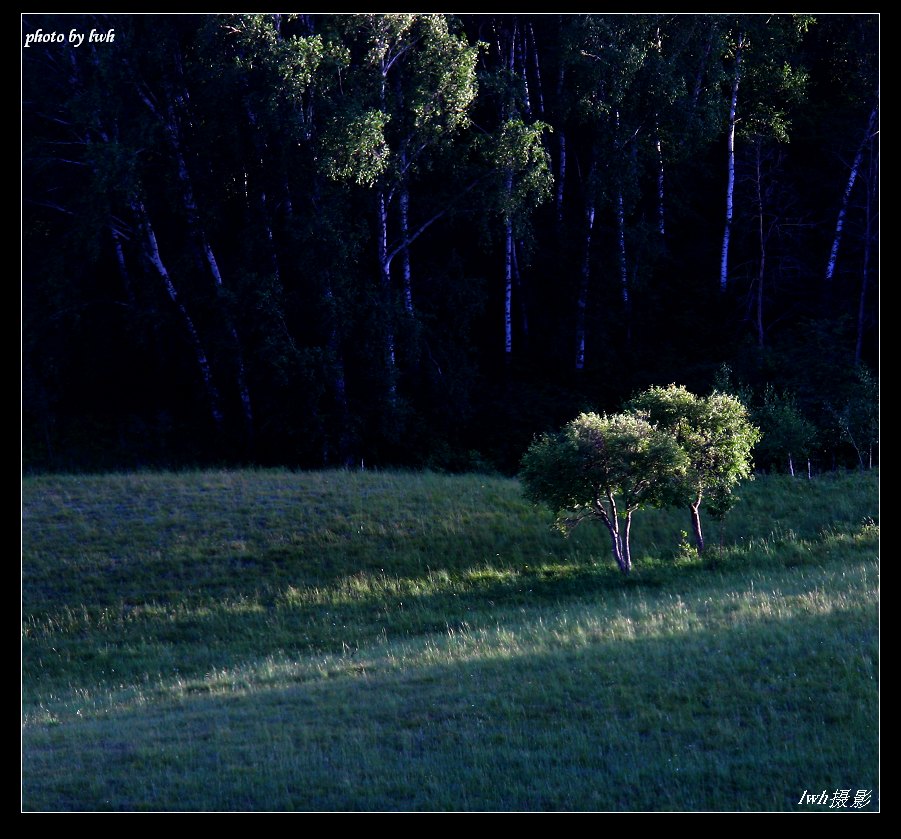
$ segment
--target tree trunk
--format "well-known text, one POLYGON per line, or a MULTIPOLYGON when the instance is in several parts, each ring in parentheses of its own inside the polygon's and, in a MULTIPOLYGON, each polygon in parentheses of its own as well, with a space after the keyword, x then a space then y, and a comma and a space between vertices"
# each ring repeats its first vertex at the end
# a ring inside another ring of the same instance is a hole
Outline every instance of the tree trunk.
MULTIPOLYGON (((517 242, 514 240, 512 255, 512 262, 514 286, 518 302, 523 346, 528 348, 529 327, 527 303, 521 276, 518 264, 517 251, 517 242)), ((521 249, 522 243, 522 239, 519 243, 521 249)))
POLYGON ((701 91, 703 86, 703 82, 707 72, 707 68, 712 50, 717 26, 715 19, 710 27, 705 47, 704 55, 696 74, 691 96, 691 105, 688 116, 692 120, 699 104, 701 91))
POLYGON ((161 278, 170 299, 177 308, 190 339, 194 351, 195 361, 199 370, 214 426, 218 433, 222 430, 224 417, 220 406, 221 402, 218 390, 214 383, 210 366, 205 350, 193 321, 180 299, 175 286, 161 257, 156 237, 151 222, 143 205, 137 201, 133 206, 139 228, 143 234, 142 246, 145 257, 161 278))
POLYGON ((538 111, 539 116, 544 116, 544 102, 539 59, 538 50, 533 27, 529 22, 527 32, 531 42, 531 48, 530 53, 532 61, 536 84, 535 86, 537 95, 538 111))
POLYGON ((604 517, 604 523, 607 528, 611 538, 612 550, 613 556, 617 566, 623 574, 628 574, 631 569, 631 562, 628 537, 631 515, 628 516, 625 537, 620 530, 618 520, 615 515, 611 518, 604 517))
POLYGON ((863 246, 863 255, 862 276, 857 319, 857 333, 855 345, 854 362, 855 366, 859 366, 862 358, 862 349, 866 318, 866 300, 869 282, 869 266, 871 250, 872 232, 872 208, 875 202, 875 195, 877 180, 875 169, 876 163, 871 150, 870 163, 870 170, 867 185, 865 207, 865 220, 863 246))
MULTIPOLYGON (((337 441, 337 461, 346 467, 350 467, 354 460, 352 450, 350 413, 347 394, 345 365, 340 336, 337 325, 338 319, 330 277, 326 274, 324 278, 324 295, 328 308, 328 318, 327 347, 330 355, 329 376, 329 387, 338 418, 337 441)), ((294 224, 293 205, 290 187, 286 178, 284 184, 284 212, 289 223, 294 224)), ((314 176, 311 187, 315 204, 320 198, 320 184, 318 176, 314 176)), ((323 452, 323 465, 332 465, 330 456, 327 450, 323 452)))
POLYGON ((737 103, 739 86, 741 75, 741 57, 744 44, 744 34, 740 35, 735 58, 735 65, 730 103, 728 137, 726 214, 721 256, 720 285, 721 292, 725 292, 728 285, 728 263, 729 247, 733 214, 733 202, 735 171, 735 144, 737 103))
MULTIPOLYGON (((564 189, 567 157, 566 146, 566 136, 562 119, 556 129, 558 137, 559 157, 556 184, 556 207, 558 222, 562 224, 563 218, 563 211, 564 189)), ((557 104, 563 102, 565 74, 563 63, 561 62, 558 74, 557 85, 557 104)))
POLYGON ((791 453, 789 453, 788 456, 788 460, 790 475, 794 478, 795 474, 792 457, 791 453))
MULTIPOLYGON (((512 217, 508 211, 504 215, 505 233, 505 285, 504 308, 504 334, 505 360, 508 365, 512 360, 512 350, 513 346, 512 333, 512 301, 513 279, 513 228, 512 217)), ((505 189, 512 202, 512 195, 513 175, 512 170, 508 170, 505 176, 505 189)))
POLYGON ((629 289, 625 239, 625 222, 622 189, 617 190, 617 233, 621 294, 626 332, 626 343, 627 347, 631 345, 631 305, 629 289))
POLYGON ((388 391, 389 401, 394 402, 396 398, 396 364, 393 307, 390 274, 390 263, 387 250, 388 220, 386 197, 383 190, 379 190, 377 201, 378 223, 377 245, 380 276, 380 283, 383 301, 383 321, 385 333, 385 351, 388 381, 388 391))
MULTIPOLYGON (((406 175, 404 175, 399 191, 399 214, 400 234, 402 245, 400 252, 405 310, 409 316, 414 317, 412 290, 410 253, 408 244, 409 236, 409 187, 406 175)), ((406 168, 406 153, 401 150, 400 157, 402 168, 406 168)))
POLYGON ((704 549, 704 542, 701 523, 700 512, 701 498, 698 498, 695 502, 690 505, 692 527, 694 535, 696 547, 699 554, 703 553, 704 549))
POLYGON ((657 168, 658 166, 657 181, 658 215, 658 231, 662 240, 665 235, 665 218, 664 195, 664 160, 662 150, 662 143, 659 128, 659 123, 655 117, 655 143, 657 155, 657 168))
MULTIPOLYGON (((176 160, 178 177, 182 190, 182 201, 188 223, 189 232, 193 241, 201 253, 208 266, 218 292, 223 290, 224 284, 217 260, 203 228, 194 196, 192 182, 183 150, 178 119, 170 96, 164 117, 159 111, 154 111, 162 118, 176 160)), ((248 448, 252 448, 254 435, 252 406, 246 378, 246 372, 241 343, 236 329, 229 314, 224 310, 223 315, 224 326, 232 342, 236 369, 236 382, 242 407, 242 412, 245 428, 245 440, 248 448)), ((182 102, 187 100, 187 95, 184 91, 181 96, 182 102)))
POLYGON ((531 101, 528 78, 526 63, 524 57, 524 48, 526 45, 526 31, 524 27, 520 36, 518 24, 514 23, 513 38, 515 53, 515 59, 518 63, 520 68, 520 76, 522 80, 523 104, 523 112, 527 117, 531 117, 531 101))
POLYGON ((833 277, 843 229, 845 217, 849 203, 851 193, 857 177, 862 157, 866 146, 872 136, 875 125, 878 109, 878 105, 874 105, 869 117, 867 129, 863 139, 859 146, 852 165, 839 210, 833 242, 826 268, 825 280, 830 282, 833 277))
POLYGON ((626 513, 625 524, 625 531, 622 540, 622 555, 623 561, 620 567, 623 574, 629 574, 632 568, 630 541, 632 517, 632 511, 630 510, 626 513))
POLYGON ((622 573, 628 574, 631 569, 631 561, 629 540, 630 534, 632 510, 628 512, 625 517, 626 525, 624 535, 621 531, 615 499, 612 493, 607 492, 607 502, 609 509, 597 498, 594 503, 593 514, 602 520, 610 535, 614 560, 622 573))
POLYGON ((109 227, 113 242, 116 256, 117 264, 127 299, 131 305, 135 305, 135 300, 134 293, 129 272, 127 268, 122 242, 122 237, 115 225, 111 223, 109 227))
POLYGON ((589 289, 591 242, 595 216, 595 209, 593 200, 590 194, 586 199, 586 229, 583 247, 583 258, 576 312, 576 354, 575 369, 579 371, 584 370, 587 311, 587 301, 589 289))
MULTIPOLYGON (((332 396, 338 416, 337 460, 346 468, 350 466, 354 459, 351 449, 351 442, 349 437, 350 415, 347 397, 345 368, 336 321, 335 312, 331 313, 327 342, 332 367, 330 380, 332 396)), ((334 297, 331 285, 327 278, 325 289, 325 298, 333 307, 334 297)), ((324 453, 324 466, 331 465, 328 453, 324 453)))
POLYGON ((755 183, 759 226, 758 230, 759 240, 759 259, 756 302, 756 320, 758 343, 758 349, 764 349, 765 338, 763 316, 764 296, 764 285, 766 254, 766 238, 764 226, 764 205, 762 179, 762 153, 761 144, 759 139, 756 146, 756 155, 755 159, 756 169, 755 183))

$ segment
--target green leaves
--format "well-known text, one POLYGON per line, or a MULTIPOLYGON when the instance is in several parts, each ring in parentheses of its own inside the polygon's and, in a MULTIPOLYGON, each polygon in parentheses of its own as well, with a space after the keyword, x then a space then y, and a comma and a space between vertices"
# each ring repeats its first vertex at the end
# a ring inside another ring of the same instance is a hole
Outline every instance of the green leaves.
MULTIPOLYGON (((714 515, 720 517, 733 505, 732 487, 751 474, 750 451, 760 437, 759 430, 749 422, 744 405, 735 397, 718 392, 702 398, 675 384, 664 387, 652 387, 633 399, 625 412, 613 415, 581 414, 556 435, 546 434, 535 440, 524 456, 520 476, 526 496, 535 502, 547 504, 556 513, 556 524, 565 533, 588 516, 602 519, 616 539, 620 538, 615 520, 618 515, 629 522, 634 511, 649 506, 683 505, 692 509, 699 549, 703 547, 697 510, 705 494, 714 515)), ((627 527, 623 551, 629 556, 627 527)))
POLYGON ((543 143, 543 133, 551 127, 540 121, 528 124, 518 117, 507 120, 501 128, 496 151, 496 162, 500 171, 512 173, 512 190, 502 195, 504 214, 513 217, 520 209, 530 209, 540 204, 550 196, 553 183, 550 156, 543 143))
POLYGON ((368 110, 349 118, 335 118, 329 126, 326 143, 332 154, 325 163, 326 175, 335 180, 350 181, 363 186, 372 187, 389 165, 390 153, 385 134, 385 128, 391 117, 379 110, 368 110))
POLYGON ((637 413, 606 415, 583 413, 569 423, 556 435, 544 435, 535 441, 524 456, 520 475, 527 497, 537 503, 545 503, 558 514, 558 524, 567 522, 566 512, 574 510, 593 515, 599 514, 598 505, 611 497, 620 498, 619 513, 623 515, 645 506, 658 506, 666 500, 667 482, 687 468, 687 458, 672 436, 659 430, 637 413))
POLYGON ((689 504, 708 495, 728 496, 733 486, 751 476, 751 451, 760 438, 760 431, 750 422, 746 408, 737 397, 717 391, 706 397, 698 397, 682 386, 672 384, 666 387, 651 387, 629 402, 631 409, 642 413, 673 436, 688 458, 689 467, 674 487, 678 503, 689 504))

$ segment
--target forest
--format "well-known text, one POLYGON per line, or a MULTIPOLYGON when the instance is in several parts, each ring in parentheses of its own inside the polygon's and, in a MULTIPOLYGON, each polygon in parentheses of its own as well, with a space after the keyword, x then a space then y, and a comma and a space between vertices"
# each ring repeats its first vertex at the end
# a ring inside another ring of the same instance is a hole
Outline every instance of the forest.
POLYGON ((644 388, 678 383, 697 393, 728 392, 741 399, 764 434, 754 453, 756 469, 783 471, 870 467, 878 461, 879 291, 879 16, 875 14, 366 14, 48 15, 22 16, 21 420, 23 469, 29 472, 253 465, 292 467, 399 467, 513 473, 535 435, 559 427, 581 411, 614 411, 644 388))

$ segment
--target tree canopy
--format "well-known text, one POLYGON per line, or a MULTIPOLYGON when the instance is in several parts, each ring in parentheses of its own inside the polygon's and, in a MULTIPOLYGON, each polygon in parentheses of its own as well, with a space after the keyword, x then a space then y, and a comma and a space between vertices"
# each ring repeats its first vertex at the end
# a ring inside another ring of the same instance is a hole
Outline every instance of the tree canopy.
POLYGON ((765 433, 758 467, 788 469, 788 456, 810 458, 813 468, 870 465, 878 450, 879 268, 879 15, 593 14, 403 14, 27 14, 22 16, 22 452, 27 469, 85 469, 253 463, 316 467, 359 463, 514 471, 537 430, 557 428, 589 405, 609 413, 652 383, 680 380, 697 393, 710 393, 720 367, 728 364, 765 433), (796 421, 779 409, 768 394, 789 394, 796 421))
POLYGON ((582 413, 556 434, 545 434, 534 441, 523 457, 520 474, 526 496, 536 503, 548 504, 555 514, 557 525, 566 532, 586 519, 600 519, 610 532, 614 558, 623 574, 631 570, 630 532, 633 513, 643 507, 664 505, 671 500, 672 482, 680 480, 689 465, 687 455, 672 434, 660 430, 636 413, 605 415, 582 413))

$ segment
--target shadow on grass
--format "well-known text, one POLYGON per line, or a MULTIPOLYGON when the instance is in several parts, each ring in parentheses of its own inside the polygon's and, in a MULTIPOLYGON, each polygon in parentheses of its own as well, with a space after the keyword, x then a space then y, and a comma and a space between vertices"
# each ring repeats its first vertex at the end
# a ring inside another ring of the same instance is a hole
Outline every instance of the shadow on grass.
POLYGON ((825 810, 825 805, 798 805, 803 791, 871 790, 870 810, 878 807, 878 632, 869 609, 761 620, 724 630, 701 630, 630 640, 575 635, 552 649, 530 649, 529 642, 501 644, 472 633, 450 633, 435 642, 430 663, 423 647, 395 659, 389 646, 331 659, 315 676, 287 665, 270 686, 252 681, 236 695, 189 695, 53 725, 28 725, 23 734, 23 807, 27 810, 448 810, 546 811, 825 810))

